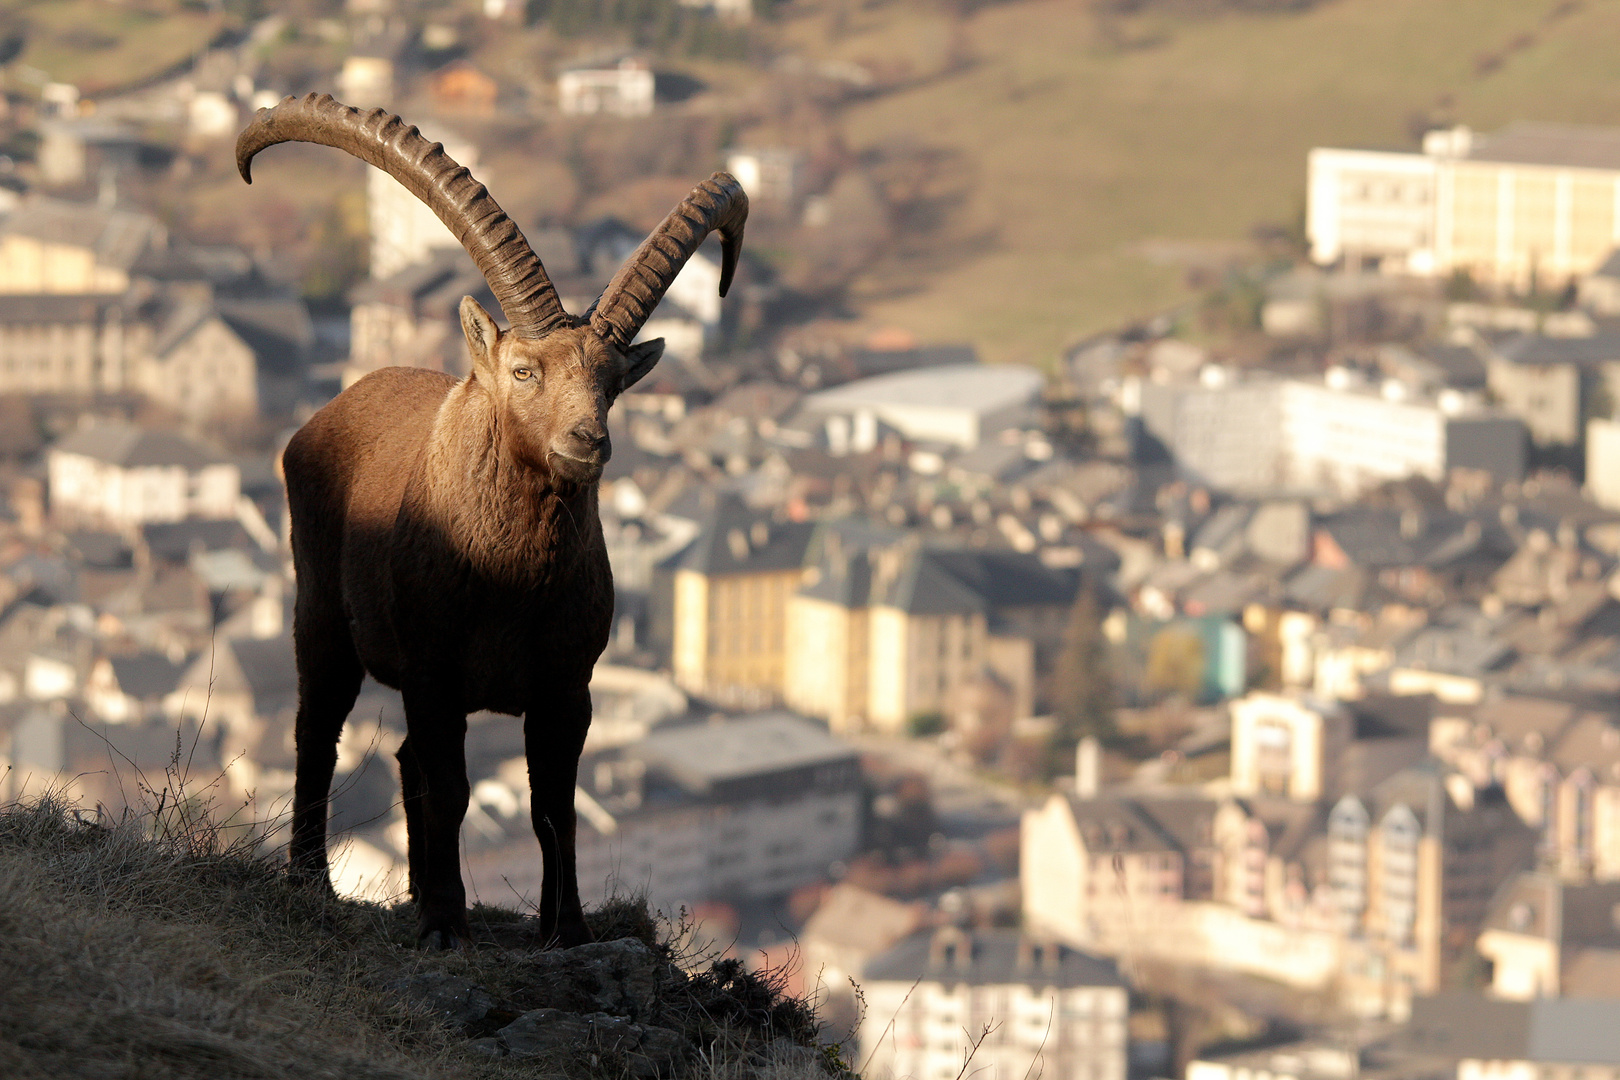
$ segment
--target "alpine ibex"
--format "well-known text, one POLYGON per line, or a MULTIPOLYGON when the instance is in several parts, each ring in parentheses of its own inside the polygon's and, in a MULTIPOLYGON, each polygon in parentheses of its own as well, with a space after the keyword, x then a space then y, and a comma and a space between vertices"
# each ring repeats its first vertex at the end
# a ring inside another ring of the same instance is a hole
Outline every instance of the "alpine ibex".
POLYGON ((524 235, 471 175, 399 118, 379 109, 363 112, 315 93, 262 110, 237 139, 237 166, 249 184, 251 159, 268 145, 297 140, 338 147, 387 172, 432 208, 470 252, 511 324, 504 332, 472 297, 462 299, 460 311, 472 368, 464 380, 421 369, 384 368, 361 379, 314 415, 292 438, 283 456, 297 584, 294 639, 299 678, 291 867, 297 875, 327 883, 327 807, 338 738, 366 671, 403 694, 408 731, 398 753, 407 826, 410 881, 422 943, 454 948, 469 938, 458 833, 470 799, 464 747, 467 713, 480 709, 523 716, 534 828, 545 860, 539 913, 541 935, 564 945, 588 941, 576 880, 574 795, 578 762, 592 714, 587 683, 609 636, 614 592, 598 514, 598 481, 610 453, 606 414, 615 398, 649 371, 663 353, 663 339, 631 343, 677 274, 712 230, 722 234, 721 296, 730 288, 749 203, 736 179, 720 172, 697 186, 638 248, 583 317, 570 316, 524 235))

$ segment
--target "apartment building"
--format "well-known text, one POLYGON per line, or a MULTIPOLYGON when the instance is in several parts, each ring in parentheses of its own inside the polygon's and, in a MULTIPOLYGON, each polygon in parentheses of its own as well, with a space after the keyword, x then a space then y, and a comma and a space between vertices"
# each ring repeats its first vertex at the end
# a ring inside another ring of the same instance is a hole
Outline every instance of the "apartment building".
POLYGON ((1608 713, 1584 709, 1564 701, 1511 696, 1469 707, 1454 707, 1433 721, 1430 746, 1437 757, 1463 773, 1476 787, 1500 786, 1520 818, 1539 832, 1541 857, 1546 867, 1568 883, 1620 881, 1620 721, 1608 713))
POLYGON ((1620 987, 1620 882, 1569 885, 1550 872, 1527 872, 1517 876, 1495 895, 1476 944, 1479 954, 1488 963, 1491 994, 1499 998, 1524 1001, 1561 997, 1613 997, 1620 987))
POLYGON ((903 731, 912 718, 929 713, 951 717, 969 709, 975 686, 992 681, 1009 699, 1015 716, 1031 716, 1036 708, 1036 671, 1047 670, 1061 639, 1078 584, 1075 575, 1048 568, 1035 555, 1006 551, 931 548, 860 522, 842 522, 824 527, 810 547, 804 585, 791 596, 787 609, 786 701, 796 709, 827 720, 837 730, 903 731))
POLYGON ((116 297, 129 289, 136 264, 153 249, 167 245, 167 234, 159 222, 147 214, 39 197, 25 199, 0 226, 0 294, 42 294, 116 297))
POLYGON ((1467 452, 1481 440, 1465 438, 1474 427, 1488 425, 1488 443, 1523 441, 1520 422, 1450 391, 1431 398, 1396 380, 1374 383, 1344 368, 1332 368, 1323 379, 1241 378, 1221 368, 1208 367, 1197 382, 1141 383, 1136 393, 1143 430, 1170 450, 1189 479, 1237 493, 1320 492, 1351 496, 1383 482, 1417 476, 1439 481, 1454 467, 1488 468, 1493 464, 1467 452))
POLYGON ((914 935, 869 963, 862 983, 869 1018, 893 1017, 892 1024, 864 1023, 861 1050, 864 1075, 899 1080, 951 1080, 960 1075, 968 1038, 988 1030, 972 1055, 973 1072, 990 1080, 1020 1080, 1034 1069, 1055 1080, 1125 1080, 1128 1060, 1128 990, 1112 963, 1049 940, 1006 929, 968 931, 954 926, 914 935))
POLYGON ((1497 889, 1535 861, 1536 831, 1521 821, 1500 786, 1478 788, 1464 775, 1425 755, 1421 713, 1399 699, 1320 707, 1304 699, 1256 693, 1232 706, 1232 765, 1228 794, 1177 798, 1143 794, 1055 795, 1023 817, 1021 880, 1025 923, 1068 943, 1112 956, 1147 957, 1235 970, 1339 995, 1344 1004, 1364 1014, 1402 1014, 1415 994, 1435 993, 1446 965, 1470 951, 1497 889))
POLYGON ((47 453, 48 488, 52 514, 60 520, 132 529, 148 523, 180 521, 189 517, 234 518, 238 512, 240 473, 238 466, 188 438, 170 432, 150 431, 122 424, 105 423, 75 431, 55 444, 47 453))
POLYGON ((708 513, 698 537, 677 559, 674 580, 673 670, 677 684, 685 691, 724 700, 761 705, 782 700, 786 684, 787 610, 790 599, 802 582, 804 558, 813 527, 807 523, 778 521, 733 502, 724 502, 708 513))
POLYGON ((1439 276, 1465 271, 1478 281, 1517 288, 1556 286, 1597 269, 1620 240, 1620 130, 1524 122, 1487 136, 1462 128, 1428 133, 1421 153, 1388 153, 1328 148, 1313 149, 1308 156, 1307 230, 1315 262, 1378 263, 1406 273, 1439 276))

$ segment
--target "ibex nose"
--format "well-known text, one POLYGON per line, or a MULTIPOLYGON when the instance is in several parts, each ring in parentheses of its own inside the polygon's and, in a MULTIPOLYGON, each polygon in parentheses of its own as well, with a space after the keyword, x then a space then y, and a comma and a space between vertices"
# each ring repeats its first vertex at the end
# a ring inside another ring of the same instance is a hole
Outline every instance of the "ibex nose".
POLYGON ((605 454, 609 443, 609 435, 604 426, 594 423, 584 423, 579 425, 571 432, 571 436, 576 440, 592 454, 605 454))

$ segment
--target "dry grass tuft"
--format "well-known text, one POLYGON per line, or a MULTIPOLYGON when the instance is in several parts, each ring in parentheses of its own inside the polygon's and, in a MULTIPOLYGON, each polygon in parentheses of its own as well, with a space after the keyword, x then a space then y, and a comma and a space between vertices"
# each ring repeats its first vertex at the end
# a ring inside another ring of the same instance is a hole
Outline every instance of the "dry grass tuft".
MULTIPOLYGON (((390 988, 413 975, 440 971, 485 988, 501 1005, 484 1029, 529 994, 569 992, 569 987, 533 985, 546 972, 554 984, 561 977, 555 955, 537 952, 530 918, 497 908, 475 910, 480 946, 459 954, 425 953, 414 948, 414 911, 340 899, 292 882, 274 857, 238 832, 221 832, 190 806, 188 827, 176 828, 173 808, 104 821, 49 798, 0 808, 0 979, 7 1007, 0 1011, 0 1075, 8 1078, 137 1077, 147 1080, 358 1078, 563 1076, 580 1080, 629 1080, 629 1063, 602 1056, 491 1059, 474 1049, 468 1037, 490 1032, 446 1025, 390 988)), ((776 984, 723 962, 689 975, 673 964, 647 1021, 673 1027, 689 1045, 684 1073, 713 1080, 813 1080, 838 1068, 814 1049, 817 1023, 811 1006, 785 998, 776 984)), ((657 925, 643 902, 622 899, 588 914, 600 940, 634 936, 672 960, 669 928, 657 925)))

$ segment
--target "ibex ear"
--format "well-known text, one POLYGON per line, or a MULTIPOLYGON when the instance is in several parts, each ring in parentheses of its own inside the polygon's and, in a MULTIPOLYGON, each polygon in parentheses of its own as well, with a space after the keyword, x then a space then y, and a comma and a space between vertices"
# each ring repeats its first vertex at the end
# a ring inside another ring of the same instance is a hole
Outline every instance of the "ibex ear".
POLYGON ((625 368, 620 385, 620 393, 626 390, 646 375, 657 364, 664 351, 666 341, 662 338, 657 338, 631 345, 625 354, 626 359, 625 368))
POLYGON ((490 375, 493 349, 500 336, 499 329, 484 308, 471 296, 464 296, 460 304, 459 313, 462 326, 468 345, 473 371, 490 375))

